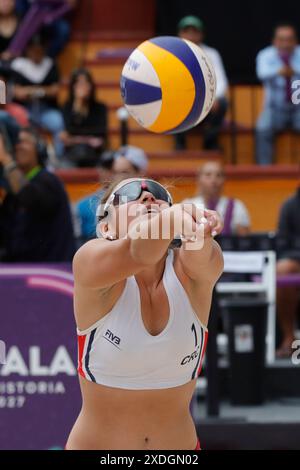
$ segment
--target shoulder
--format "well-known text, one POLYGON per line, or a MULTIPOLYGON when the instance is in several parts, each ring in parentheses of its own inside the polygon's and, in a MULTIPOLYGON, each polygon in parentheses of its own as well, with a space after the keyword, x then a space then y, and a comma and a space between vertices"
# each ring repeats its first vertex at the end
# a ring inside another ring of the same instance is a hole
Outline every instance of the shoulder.
POLYGON ((15 59, 11 62, 11 68, 16 71, 20 71, 21 72, 23 66, 28 64, 28 59, 25 57, 19 57, 15 59))
POLYGON ((245 203, 239 199, 234 198, 233 201, 235 211, 236 210, 240 210, 247 211, 247 209, 245 203))
POLYGON ((206 53, 212 57, 216 58, 217 59, 221 59, 221 55, 219 51, 216 49, 205 44, 205 45, 202 46, 202 48, 206 53))
POLYGON ((73 260, 73 268, 74 274, 83 267, 82 266, 87 264, 89 259, 97 252, 102 248, 105 249, 105 246, 109 243, 107 240, 103 239, 92 239, 80 247, 75 254, 73 260))
POLYGON ((38 184, 42 185, 49 190, 49 189, 56 192, 58 194, 62 195, 63 192, 65 195, 65 189, 62 182, 61 181, 57 175, 49 171, 45 168, 44 167, 36 177, 32 179, 32 182, 38 184))
POLYGON ((26 70, 29 64, 29 62, 27 58, 23 57, 21 57, 14 59, 11 63, 10 67, 14 74, 14 80, 18 82, 19 79, 24 79, 24 70, 26 70))
POLYGON ((52 182, 52 183, 57 185, 62 186, 61 180, 59 178, 56 174, 48 170, 47 168, 43 168, 38 174, 34 180, 38 179, 40 180, 52 182))
MULTIPOLYGON (((214 65, 216 69, 216 73, 218 73, 223 69, 224 69, 224 66, 222 57, 220 53, 217 49, 205 45, 205 47, 203 47, 204 52, 206 53, 208 57, 211 61, 213 65, 214 65)), ((224 74, 226 72, 223 70, 224 74)))
POLYGON ((263 59, 264 58, 268 58, 274 56, 276 52, 276 50, 274 46, 267 46, 259 51, 257 55, 257 58, 263 59))
POLYGON ((284 210, 289 210, 293 208, 293 207, 297 205, 299 208, 300 202, 300 198, 299 198, 295 195, 293 195, 291 196, 283 202, 281 209, 284 210))
POLYGON ((102 192, 101 191, 85 197, 78 201, 77 206, 79 209, 84 211, 87 210, 95 210, 95 214, 96 213, 96 209, 99 202, 101 198, 101 193, 104 193, 102 192))

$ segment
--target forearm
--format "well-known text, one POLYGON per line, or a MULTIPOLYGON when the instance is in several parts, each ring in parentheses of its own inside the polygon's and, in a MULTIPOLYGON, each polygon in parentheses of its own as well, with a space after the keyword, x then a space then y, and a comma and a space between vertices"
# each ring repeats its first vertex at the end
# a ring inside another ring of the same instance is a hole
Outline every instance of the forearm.
POLYGON ((202 249, 194 250, 187 250, 182 246, 179 252, 179 257, 185 273, 193 280, 198 281, 201 279, 205 279, 209 281, 216 279, 221 273, 223 269, 223 257, 221 249, 218 243, 211 237, 208 237, 205 241, 202 249))
POLYGON ((130 251, 132 256, 135 261, 147 265, 155 264, 161 259, 167 250, 169 245, 176 235, 175 213, 172 207, 161 212, 149 219, 142 221, 129 230, 128 236, 131 240, 130 247, 130 251))
POLYGON ((105 288, 113 285, 141 271, 146 265, 141 261, 137 261, 132 255, 131 250, 132 240, 127 239, 119 239, 112 242, 108 242, 104 240, 95 239, 88 242, 81 247, 77 252, 73 261, 73 269, 75 281, 77 281, 82 285, 92 288, 105 288))
POLYGON ((64 138, 62 140, 63 142, 67 147, 82 143, 83 143, 83 141, 80 137, 76 136, 74 136, 69 134, 64 138))
POLYGON ((59 88, 57 84, 53 84, 55 85, 43 86, 35 86, 31 87, 30 94, 32 98, 41 98, 39 99, 46 98, 56 98, 58 94, 59 90, 59 88))
POLYGON ((180 248, 181 256, 183 256, 187 262, 196 260, 198 265, 206 265, 209 263, 216 243, 212 236, 209 236, 204 238, 202 247, 200 249, 200 244, 197 248, 196 244, 200 242, 196 242, 198 241, 193 242, 189 241, 190 242, 183 242, 180 248), (194 250, 193 248, 194 245, 194 250))
POLYGON ((45 96, 51 98, 56 98, 58 94, 59 90, 59 85, 55 84, 54 85, 46 86, 42 87, 43 91, 45 92, 45 96))

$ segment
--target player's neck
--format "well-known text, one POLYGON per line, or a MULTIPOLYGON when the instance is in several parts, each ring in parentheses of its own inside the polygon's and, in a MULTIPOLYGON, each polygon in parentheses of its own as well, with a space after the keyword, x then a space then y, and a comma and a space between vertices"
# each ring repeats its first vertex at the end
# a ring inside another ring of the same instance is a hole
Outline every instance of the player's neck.
POLYGON ((165 267, 166 258, 166 254, 159 262, 152 266, 150 266, 146 268, 142 271, 138 273, 135 277, 138 283, 146 287, 148 291, 155 289, 161 281, 162 279, 165 267))

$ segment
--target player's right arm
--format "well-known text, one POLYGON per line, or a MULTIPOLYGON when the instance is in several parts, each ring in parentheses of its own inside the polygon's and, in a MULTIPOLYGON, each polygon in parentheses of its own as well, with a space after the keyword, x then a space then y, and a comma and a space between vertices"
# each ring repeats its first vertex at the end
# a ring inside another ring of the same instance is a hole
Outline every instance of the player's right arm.
POLYGON ((76 253, 73 259, 73 270, 74 278, 81 286, 91 288, 100 289, 109 287, 126 278, 137 273, 144 268, 143 262, 138 262, 132 257, 130 248, 131 240, 125 239, 110 241, 103 239, 94 239, 83 245, 76 253))

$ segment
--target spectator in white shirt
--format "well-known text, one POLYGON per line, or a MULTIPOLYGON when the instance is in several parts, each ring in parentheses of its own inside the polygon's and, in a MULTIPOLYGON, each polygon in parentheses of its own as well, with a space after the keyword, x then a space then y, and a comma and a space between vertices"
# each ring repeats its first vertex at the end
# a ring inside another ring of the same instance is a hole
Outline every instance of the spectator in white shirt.
POLYGON ((201 166, 198 176, 198 194, 196 197, 184 200, 183 203, 188 202, 193 203, 197 206, 217 211, 224 218, 224 227, 222 233, 224 235, 246 235, 250 233, 250 219, 249 214, 243 202, 238 199, 226 197, 222 195, 224 186, 225 178, 224 167, 219 161, 208 161, 201 166))
MULTIPOLYGON (((180 38, 188 40, 198 45, 206 54, 210 60, 215 70, 217 84, 216 95, 216 99, 210 112, 203 122, 200 125, 203 131, 203 148, 210 150, 214 150, 219 149, 218 141, 218 137, 228 106, 228 101, 226 96, 228 87, 228 82, 222 59, 219 53, 216 49, 210 47, 203 43, 204 37, 204 26, 201 20, 195 16, 186 16, 179 21, 178 28, 178 34, 180 38)), ((186 133, 180 133, 175 135, 176 141, 176 149, 186 149, 186 133)))

